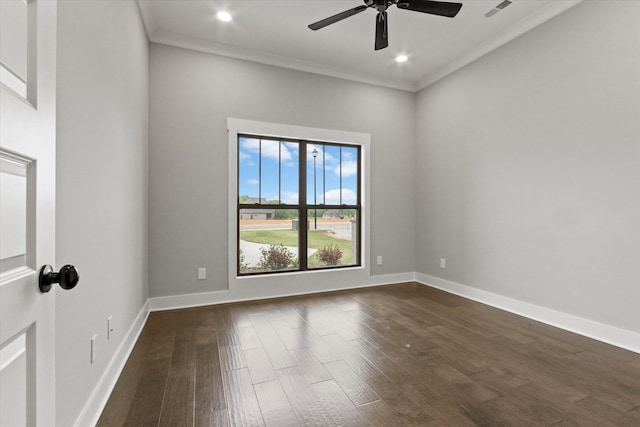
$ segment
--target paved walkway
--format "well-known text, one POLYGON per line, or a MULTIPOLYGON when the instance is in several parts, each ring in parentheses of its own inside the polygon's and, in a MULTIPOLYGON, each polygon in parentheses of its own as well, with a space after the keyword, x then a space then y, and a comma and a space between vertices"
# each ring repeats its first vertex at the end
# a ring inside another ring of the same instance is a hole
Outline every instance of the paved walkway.
MULTIPOLYGON (((262 244, 244 241, 245 240, 240 240, 240 249, 242 249, 247 265, 251 267, 258 265, 259 262, 262 255, 259 249, 269 247, 269 244, 262 244)), ((284 246, 295 255, 299 254, 298 253, 298 248, 296 247, 284 246)), ((308 248, 308 257, 314 254, 318 249, 308 248)))

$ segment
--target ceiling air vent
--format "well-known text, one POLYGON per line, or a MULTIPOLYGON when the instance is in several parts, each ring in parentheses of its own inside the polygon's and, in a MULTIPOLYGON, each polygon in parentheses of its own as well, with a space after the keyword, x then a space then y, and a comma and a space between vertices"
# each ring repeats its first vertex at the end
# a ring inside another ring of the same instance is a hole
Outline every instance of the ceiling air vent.
POLYGON ((492 9, 485 14, 485 17, 489 18, 493 16, 508 6, 513 2, 509 0, 505 0, 492 9))

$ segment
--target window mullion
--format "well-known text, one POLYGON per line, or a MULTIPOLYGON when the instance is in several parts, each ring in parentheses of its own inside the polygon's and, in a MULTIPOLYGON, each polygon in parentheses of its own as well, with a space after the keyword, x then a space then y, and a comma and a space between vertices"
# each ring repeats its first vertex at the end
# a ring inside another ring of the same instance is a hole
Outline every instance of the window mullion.
POLYGON ((340 201, 340 205, 342 205, 343 184, 342 183, 342 171, 343 173, 342 166, 342 146, 340 146, 339 149, 339 158, 340 156, 339 163, 339 179, 340 185, 339 183, 340 201))
POLYGON ((325 160, 326 146, 327 145, 323 146, 323 158, 322 162, 323 172, 323 204, 327 205, 326 204, 326 167, 325 160))
POLYGON ((307 257, 308 235, 308 224, 307 201, 307 145, 306 141, 300 141, 299 155, 300 159, 299 164, 299 220, 298 224, 299 238, 299 252, 298 256, 299 260, 299 269, 303 271, 308 269, 307 257))
POLYGON ((258 170, 259 168, 258 175, 259 173, 258 180, 258 185, 259 189, 258 194, 258 202, 261 203, 262 199, 261 195, 262 183, 262 139, 259 139, 258 150, 258 170))
POLYGON ((278 165, 278 204, 282 204, 281 190, 282 184, 282 141, 279 141, 278 165))
POLYGON ((358 147, 357 152, 357 180, 356 178, 357 186, 357 193, 356 206, 357 204, 356 216, 358 224, 357 243, 357 252, 356 250, 357 259, 353 261, 355 261, 358 265, 362 265, 362 245, 361 247, 362 239, 362 189, 361 182, 362 178, 361 147, 358 147))

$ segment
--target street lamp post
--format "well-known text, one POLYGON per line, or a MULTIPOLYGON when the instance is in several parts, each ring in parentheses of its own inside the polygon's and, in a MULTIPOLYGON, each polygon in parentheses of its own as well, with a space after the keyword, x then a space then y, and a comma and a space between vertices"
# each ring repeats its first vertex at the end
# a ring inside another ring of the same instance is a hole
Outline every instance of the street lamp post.
POLYGON ((317 229, 317 214, 316 209, 317 205, 316 192, 316 158, 318 154, 317 148, 313 148, 312 154, 314 159, 314 229, 318 230, 317 229))

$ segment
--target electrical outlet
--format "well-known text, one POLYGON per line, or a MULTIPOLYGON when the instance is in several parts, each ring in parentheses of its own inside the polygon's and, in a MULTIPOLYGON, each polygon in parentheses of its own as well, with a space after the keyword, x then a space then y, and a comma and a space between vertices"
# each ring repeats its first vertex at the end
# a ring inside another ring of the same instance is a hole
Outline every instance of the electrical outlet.
POLYGON ((382 265, 382 256, 377 256, 377 265, 382 265))
POLYGON ((440 267, 441 269, 445 269, 446 267, 446 260, 445 258, 441 258, 440 261, 440 267))
POLYGON ((206 268, 198 268, 198 280, 202 280, 206 279, 206 268))
POLYGON ((113 317, 111 314, 107 319, 107 340, 110 340, 111 335, 114 331, 112 319, 113 317))
POLYGON ((95 361, 97 357, 97 340, 98 334, 94 334, 91 338, 90 357, 90 362, 92 365, 95 361))

